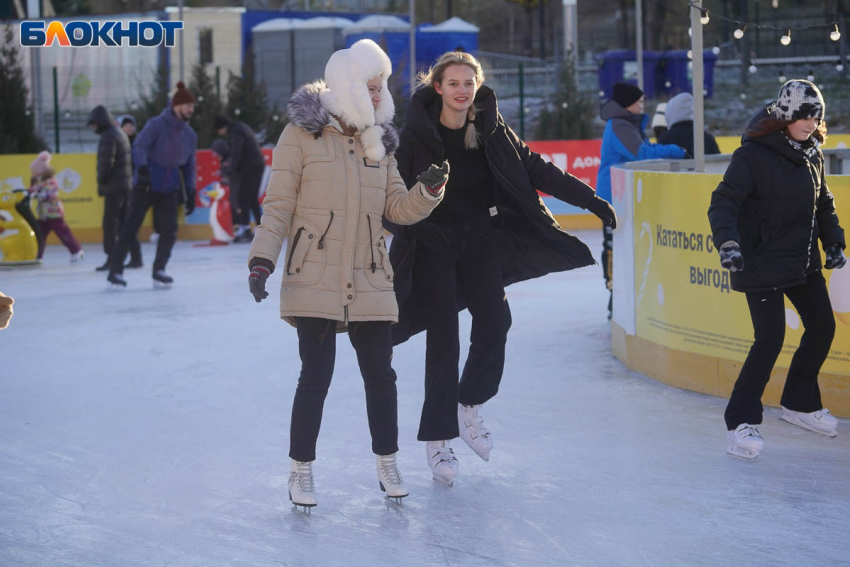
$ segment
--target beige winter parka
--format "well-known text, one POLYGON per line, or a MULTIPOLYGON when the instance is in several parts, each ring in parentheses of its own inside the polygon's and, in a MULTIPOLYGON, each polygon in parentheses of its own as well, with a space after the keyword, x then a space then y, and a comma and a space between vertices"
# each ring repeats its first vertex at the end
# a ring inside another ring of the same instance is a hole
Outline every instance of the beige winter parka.
MULTIPOLYGON (((411 225, 427 217, 442 199, 443 193, 433 196, 421 185, 408 191, 391 153, 397 145, 397 137, 387 124, 382 142, 387 152, 378 162, 367 157, 360 135, 344 136, 331 116, 321 129, 311 128, 309 120, 296 118, 285 129, 273 153, 272 170, 264 203, 261 222, 256 229, 249 257, 270 260, 282 274, 280 317, 295 325, 294 317, 316 317, 338 321, 337 330, 344 331, 348 321, 398 321, 398 309, 393 288, 393 272, 382 226, 382 216, 397 224, 411 225), (285 238, 287 243, 285 256, 278 261, 285 238)), ((301 95, 313 96, 309 89, 301 95)))

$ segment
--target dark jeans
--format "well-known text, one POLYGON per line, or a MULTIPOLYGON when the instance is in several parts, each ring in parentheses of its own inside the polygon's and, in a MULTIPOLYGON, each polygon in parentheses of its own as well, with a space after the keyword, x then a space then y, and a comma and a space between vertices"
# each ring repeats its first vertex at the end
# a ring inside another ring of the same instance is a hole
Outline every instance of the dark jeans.
POLYGON ((137 241, 137 233, 149 208, 153 206, 158 225, 159 238, 157 242, 157 249, 152 271, 164 270, 169 259, 176 238, 178 213, 177 208, 178 192, 162 193, 138 191, 134 190, 131 194, 130 210, 110 259, 110 273, 123 274, 124 260, 133 241, 137 241))
POLYGON ((467 223, 442 228, 452 245, 452 250, 438 250, 417 242, 416 257, 417 278, 413 285, 423 287, 422 297, 427 298, 425 382, 425 396, 418 435, 420 442, 453 439, 459 435, 457 415, 457 402, 467 405, 483 404, 497 394, 503 372, 507 334, 511 324, 511 316, 502 280, 500 263, 493 242, 495 231, 489 226, 489 218, 484 226, 467 223), (461 377, 458 370, 460 353, 457 297, 458 291, 465 301, 472 317, 470 349, 461 377))
MULTIPOLYGON (((59 239, 68 249, 73 254, 81 251, 81 246, 74 236, 64 218, 56 218, 40 219, 38 222, 45 243, 51 231, 55 231, 59 239)), ((42 258, 44 247, 42 246, 39 250, 38 259, 42 258)))
MULTIPOLYGON (((290 435, 290 458, 308 463, 316 459, 315 450, 321 423, 324 403, 333 375, 336 350, 336 321, 319 318, 306 318, 300 317, 296 319, 302 365, 292 409, 290 435)), ((356 353, 365 388, 367 413, 372 441, 372 451, 377 455, 389 455, 398 452, 397 403, 396 374, 391 365, 392 353, 391 323, 387 321, 350 322, 348 334, 356 353)))
POLYGON ((761 424, 763 409, 761 398, 777 358, 782 350, 786 326, 784 296, 788 297, 799 314, 805 329, 799 347, 792 358, 780 404, 790 410, 807 413, 817 411, 823 408, 817 380, 818 374, 829 352, 835 332, 835 322, 824 278, 820 271, 808 276, 807 283, 779 291, 746 293, 754 329, 755 339, 733 389, 725 414, 727 428, 731 430, 743 423, 761 424))
MULTIPOLYGON (((126 221, 130 204, 130 192, 115 192, 104 195, 104 211, 102 224, 104 253, 111 256, 122 228, 126 221)), ((129 244, 129 251, 132 263, 142 263, 141 250, 137 235, 133 234, 133 239, 129 244)))
POLYGON ((240 176, 238 200, 240 212, 238 223, 242 225, 249 225, 252 213, 256 222, 259 225, 262 212, 258 199, 260 187, 265 167, 265 165, 257 167, 253 167, 247 168, 240 172, 240 176))

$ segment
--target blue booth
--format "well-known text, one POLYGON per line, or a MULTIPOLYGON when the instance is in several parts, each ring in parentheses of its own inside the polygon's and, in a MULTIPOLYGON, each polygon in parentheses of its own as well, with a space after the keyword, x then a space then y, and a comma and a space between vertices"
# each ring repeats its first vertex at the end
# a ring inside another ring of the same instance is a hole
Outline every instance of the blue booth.
MULTIPOLYGON (((611 98, 613 84, 617 82, 626 82, 637 85, 637 62, 635 50, 618 49, 606 51, 596 56, 599 66, 598 71, 600 96, 607 99, 611 98)), ((659 53, 651 51, 643 51, 644 94, 646 99, 651 99, 659 94, 666 78, 663 67, 662 57, 659 53)))
MULTIPOLYGON (((692 93, 692 70, 691 61, 688 57, 688 50, 678 50, 665 53, 666 65, 666 77, 663 91, 672 96, 682 92, 692 93)), ((704 88, 706 92, 706 98, 711 98, 713 94, 713 84, 714 68, 718 57, 711 48, 703 51, 704 81, 704 88)))

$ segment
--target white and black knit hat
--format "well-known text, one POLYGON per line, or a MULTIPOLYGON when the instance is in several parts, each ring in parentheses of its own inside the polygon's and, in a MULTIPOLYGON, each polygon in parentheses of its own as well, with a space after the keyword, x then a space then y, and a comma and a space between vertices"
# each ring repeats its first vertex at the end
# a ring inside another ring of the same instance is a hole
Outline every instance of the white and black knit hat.
POLYGON ((781 88, 773 110, 774 116, 780 120, 793 121, 809 118, 825 119, 825 102, 821 93, 817 86, 806 80, 797 79, 787 81, 781 88))

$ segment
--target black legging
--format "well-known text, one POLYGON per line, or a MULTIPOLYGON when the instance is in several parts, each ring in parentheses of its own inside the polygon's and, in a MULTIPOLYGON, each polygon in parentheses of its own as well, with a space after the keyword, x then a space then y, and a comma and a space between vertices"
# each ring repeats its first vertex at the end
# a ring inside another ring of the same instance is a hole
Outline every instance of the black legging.
POLYGON ((825 281, 820 271, 809 276, 805 284, 777 291, 746 293, 755 335, 755 339, 733 389, 725 414, 727 428, 731 430, 743 423, 761 424, 763 409, 761 399, 776 360, 783 348, 786 322, 784 296, 788 297, 799 314, 805 329, 800 345, 792 358, 780 404, 790 410, 807 413, 817 411, 823 408, 817 380, 818 374, 828 355, 835 332, 835 321, 825 281))

